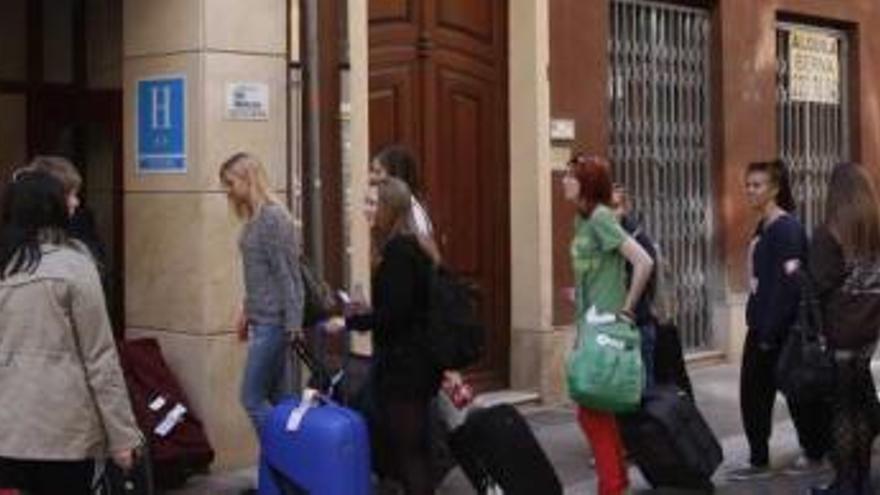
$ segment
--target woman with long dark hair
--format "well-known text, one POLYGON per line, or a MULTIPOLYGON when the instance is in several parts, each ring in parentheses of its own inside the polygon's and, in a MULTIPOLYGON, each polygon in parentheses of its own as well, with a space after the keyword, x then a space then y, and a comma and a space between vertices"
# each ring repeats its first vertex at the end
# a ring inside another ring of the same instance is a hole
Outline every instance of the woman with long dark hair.
POLYGON ((119 362, 97 270, 91 257, 80 244, 72 242, 67 233, 69 214, 63 184, 45 172, 25 171, 18 174, 5 192, 0 225, 0 405, 0 488, 17 488, 34 495, 87 495, 92 493, 96 458, 109 455, 123 469, 131 468, 135 450, 143 439, 137 428, 119 362))
MULTIPOLYGON (((805 262, 807 241, 803 227, 794 214, 795 205, 784 163, 777 161, 751 163, 748 167, 745 179, 746 195, 751 206, 761 217, 749 248, 750 293, 745 314, 748 328, 742 359, 740 382, 740 400, 742 419, 750 448, 749 464, 730 470, 728 479, 739 481, 770 477, 769 440, 772 428, 772 414, 777 392, 775 373, 781 348, 795 319, 800 296, 797 274, 805 262)), ((827 449, 827 437, 822 429, 827 428, 827 404, 802 404, 788 398, 788 405, 804 452, 788 470, 793 473, 820 469, 827 449)))
POLYGON ((810 268, 822 305, 826 336, 835 357, 835 381, 833 407, 831 459, 837 475, 830 487, 813 489, 814 494, 870 495, 874 493, 870 481, 871 449, 876 433, 874 418, 880 408, 870 369, 870 361, 876 347, 880 325, 880 212, 880 205, 873 183, 862 166, 852 163, 837 165, 832 173, 826 205, 826 220, 814 233, 810 253, 810 268))
MULTIPOLYGON (((571 253, 576 285, 577 320, 581 319, 591 306, 601 313, 619 314, 631 321, 635 320, 635 307, 647 285, 653 268, 653 261, 637 241, 624 231, 610 207, 612 198, 612 185, 609 163, 600 157, 579 154, 570 160, 563 182, 565 198, 577 205, 578 213, 575 222, 575 233, 571 247, 571 253), (626 262, 632 265, 632 277, 627 290, 626 262)), ((603 495, 619 495, 625 491, 629 484, 624 463, 622 442, 614 413, 595 410, 580 406, 578 410, 578 420, 593 449, 598 475, 598 494, 603 495)))

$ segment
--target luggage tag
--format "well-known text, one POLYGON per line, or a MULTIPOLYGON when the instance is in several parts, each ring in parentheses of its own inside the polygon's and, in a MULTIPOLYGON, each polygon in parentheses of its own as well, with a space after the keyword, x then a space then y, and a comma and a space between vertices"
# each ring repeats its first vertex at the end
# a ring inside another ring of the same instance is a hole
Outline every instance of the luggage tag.
POLYGON ((290 432, 294 432, 298 431, 307 412, 318 404, 318 400, 319 394, 317 390, 313 389, 305 389, 300 404, 292 410, 288 418, 286 426, 286 431, 290 432))
POLYGON ((151 411, 156 412, 160 410, 167 404, 167 400, 161 395, 157 394, 154 399, 149 402, 148 407, 151 411))
POLYGON ((168 412, 163 420, 158 424, 154 430, 154 433, 161 437, 167 436, 176 425, 182 422, 183 418, 187 411, 187 408, 179 403, 168 412))

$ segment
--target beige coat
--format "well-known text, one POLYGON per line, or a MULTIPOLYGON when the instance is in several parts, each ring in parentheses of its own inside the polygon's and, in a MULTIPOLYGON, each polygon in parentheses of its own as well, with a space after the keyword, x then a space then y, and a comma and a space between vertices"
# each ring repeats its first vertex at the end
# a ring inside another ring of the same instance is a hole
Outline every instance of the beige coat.
POLYGON ((60 460, 78 460, 101 456, 113 451, 134 448, 140 443, 141 436, 136 426, 115 346, 97 270, 91 258, 71 246, 44 245, 41 262, 34 273, 19 273, 0 281, 0 457, 19 459, 60 460))

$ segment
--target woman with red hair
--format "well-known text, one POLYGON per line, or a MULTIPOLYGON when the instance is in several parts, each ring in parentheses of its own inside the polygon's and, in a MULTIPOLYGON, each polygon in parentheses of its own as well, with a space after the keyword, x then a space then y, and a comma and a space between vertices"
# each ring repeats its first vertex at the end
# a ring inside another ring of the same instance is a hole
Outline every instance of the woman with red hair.
MULTIPOLYGON (((576 285, 576 322, 585 316, 587 310, 594 307, 600 313, 611 313, 632 321, 634 308, 646 286, 653 268, 653 261, 639 244, 623 230, 611 209, 612 181, 608 162, 601 157, 578 154, 568 162, 568 169, 563 181, 565 198, 578 206, 578 214, 575 221, 575 232, 571 247, 571 253, 576 285), (627 290, 626 262, 633 266, 632 281, 627 290)), ((578 406, 578 421, 593 449, 597 468, 599 495, 619 495, 627 490, 628 484, 622 442, 618 430, 614 413, 578 406)))

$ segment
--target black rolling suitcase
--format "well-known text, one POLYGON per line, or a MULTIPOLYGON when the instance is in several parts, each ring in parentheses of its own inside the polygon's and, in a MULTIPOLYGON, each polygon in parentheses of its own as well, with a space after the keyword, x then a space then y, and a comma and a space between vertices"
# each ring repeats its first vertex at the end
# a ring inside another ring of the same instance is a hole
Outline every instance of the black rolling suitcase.
POLYGON ((512 405, 501 404, 471 412, 465 422, 450 433, 449 441, 453 454, 477 492, 482 495, 495 485, 506 495, 562 495, 562 487, 556 473, 525 419, 512 405))
POLYGON ((682 488, 711 492, 714 488, 710 478, 724 459, 720 444, 688 395, 673 386, 658 386, 645 391, 641 409, 637 412, 619 417, 624 445, 649 483, 655 487, 682 488))
POLYGON ((689 396, 694 397, 692 384, 686 368, 680 336, 680 331, 676 325, 670 323, 664 324, 656 323, 656 338, 654 354, 655 383, 662 384, 675 385, 689 396))

